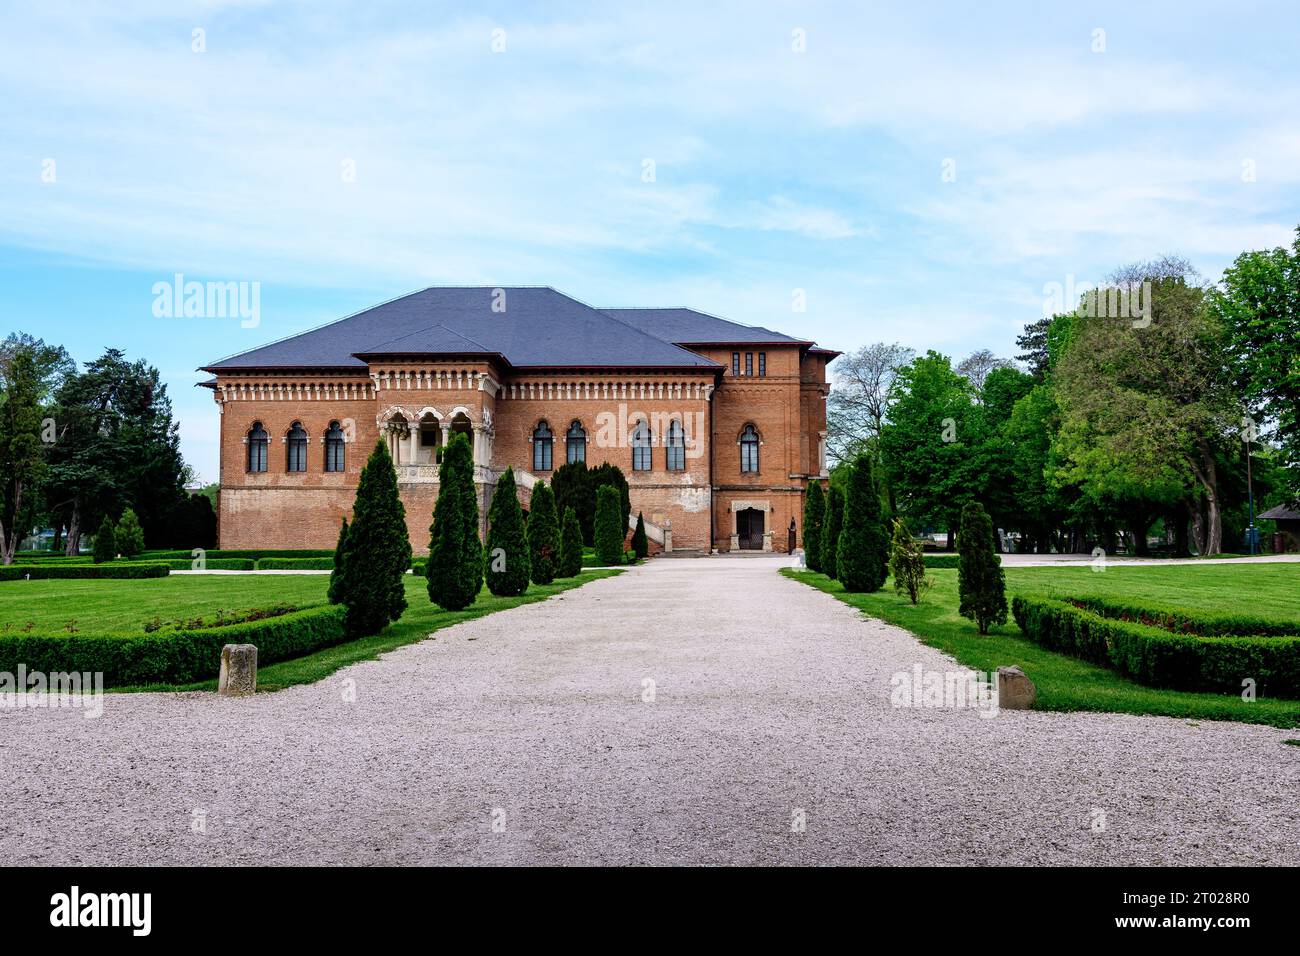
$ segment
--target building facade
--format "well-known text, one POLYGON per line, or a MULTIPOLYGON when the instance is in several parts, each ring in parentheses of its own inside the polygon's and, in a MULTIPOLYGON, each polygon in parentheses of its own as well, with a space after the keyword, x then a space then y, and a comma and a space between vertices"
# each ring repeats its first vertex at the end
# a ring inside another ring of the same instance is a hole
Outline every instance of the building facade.
POLYGON ((594 309, 550 288, 427 288, 308 332, 205 366, 221 416, 219 548, 331 548, 342 517, 350 514, 360 471, 377 441, 386 441, 396 465, 413 550, 427 553, 441 451, 455 432, 470 437, 483 520, 499 475, 513 466, 525 508, 536 480, 548 481, 565 462, 614 463, 628 478, 633 518, 643 512, 653 549, 786 551, 802 538, 802 502, 809 481, 825 477, 826 366, 837 354, 804 340, 685 309, 594 309))

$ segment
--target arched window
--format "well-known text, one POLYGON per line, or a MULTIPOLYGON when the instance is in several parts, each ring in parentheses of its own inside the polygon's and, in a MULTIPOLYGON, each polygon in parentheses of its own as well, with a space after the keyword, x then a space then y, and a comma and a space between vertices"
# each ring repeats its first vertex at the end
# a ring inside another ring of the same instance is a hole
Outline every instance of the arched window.
POLYGON ((265 472, 267 468, 267 455, 269 440, 269 436, 260 421, 254 423, 247 436, 247 471, 252 472, 265 472))
POLYGON ((566 461, 570 463, 581 462, 585 463, 586 457, 586 433, 579 421, 575 420, 571 424, 566 434, 566 461))
POLYGON ((308 435, 299 422, 295 421, 288 432, 287 441, 287 462, 286 471, 291 472, 305 472, 307 455, 308 435))
POLYGON ((640 419, 634 428, 632 439, 632 467, 634 471, 650 471, 652 464, 651 434, 649 426, 645 419, 640 419))
POLYGON ((757 473, 759 469, 759 448, 760 442, 755 427, 751 424, 747 424, 743 429, 740 441, 741 457, 741 473, 757 473))
POLYGON ((685 471, 685 443, 683 427, 680 421, 673 418, 669 423, 667 433, 666 466, 668 471, 685 471))
POLYGON ((325 436, 325 472, 343 472, 345 468, 345 437, 338 421, 331 421, 325 436))
POLYGON ((547 422, 541 420, 535 428, 532 436, 533 452, 533 471, 548 471, 552 469, 553 437, 547 422))

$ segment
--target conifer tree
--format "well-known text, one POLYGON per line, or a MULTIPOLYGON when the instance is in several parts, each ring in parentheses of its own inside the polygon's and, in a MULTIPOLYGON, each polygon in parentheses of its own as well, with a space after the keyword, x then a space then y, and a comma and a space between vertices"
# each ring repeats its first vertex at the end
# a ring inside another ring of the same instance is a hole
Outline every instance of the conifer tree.
POLYGON ((116 556, 115 527, 111 518, 106 514, 95 537, 92 560, 97 564, 113 560, 116 556))
POLYGON ((803 524, 805 563, 809 570, 822 571, 822 536, 821 532, 825 507, 823 490, 820 481, 813 481, 808 487, 804 505, 803 524))
POLYGON ((623 564, 623 546, 626 534, 626 525, 621 523, 622 512, 619 489, 612 484, 600 486, 597 490, 597 498, 594 535, 597 557, 602 566, 614 566, 623 564))
POLYGON ((331 572, 327 595, 329 603, 334 604, 340 603, 339 590, 339 582, 344 554, 346 549, 348 533, 348 521, 346 515, 342 520, 339 534, 333 558, 333 568, 331 572))
POLYGON ((445 610, 460 611, 474 603, 483 584, 483 556, 479 533, 479 509, 473 478, 472 452, 467 435, 453 434, 443 454, 439 472, 439 492, 430 529, 431 539, 428 563, 426 569, 427 589, 430 600, 445 610))
POLYGON ((573 577, 579 574, 582 568, 583 546, 582 530, 576 511, 572 506, 565 509, 560 539, 558 577, 573 577))
POLYGON ((874 592, 885 584, 888 564, 888 536, 884 524, 881 501, 875 484, 871 459, 867 454, 859 454, 851 467, 843 508, 842 526, 837 549, 837 572, 846 592, 874 592))
POLYGON ((114 533, 114 539, 117 552, 124 558, 132 558, 142 554, 145 544, 143 531, 134 510, 127 508, 119 520, 114 533))
POLYGON ((822 572, 832 579, 837 579, 837 555, 839 538, 842 529, 843 507, 843 496, 838 487, 831 485, 827 493, 821 532, 822 541, 821 552, 822 572))
POLYGON ((634 532, 631 541, 631 546, 634 554, 637 559, 642 559, 648 557, 648 538, 646 533, 644 520, 642 512, 638 512, 638 517, 634 532))
POLYGON ((518 499, 513 469, 508 467, 497 483, 488 516, 489 523, 485 559, 485 577, 489 591, 498 596, 509 597, 523 595, 529 587, 530 569, 529 549, 525 531, 523 514, 518 499))
POLYGON ((930 587, 931 583, 927 577, 923 551, 914 541, 910 532, 901 519, 895 519, 891 549, 890 568, 894 581, 895 590, 899 594, 907 594, 912 604, 918 604, 921 593, 930 587))
POLYGON ((411 562, 411 550, 403 506, 400 499, 395 468, 386 444, 381 439, 376 445, 360 475, 340 574, 337 580, 336 596, 347 609, 346 623, 349 633, 355 637, 377 634, 391 622, 399 618, 407 606, 403 577, 411 562))
POLYGON ((1008 608, 1005 593, 1005 575, 998 556, 991 521, 983 506, 977 502, 970 502, 963 507, 957 541, 959 555, 958 576, 959 598, 959 613, 975 622, 981 635, 987 634, 991 624, 1006 624, 1008 608))
POLYGON ((529 549, 531 577, 533 582, 542 585, 551 583, 557 575, 559 558, 559 531, 554 494, 544 481, 538 481, 532 491, 531 506, 526 528, 529 549))

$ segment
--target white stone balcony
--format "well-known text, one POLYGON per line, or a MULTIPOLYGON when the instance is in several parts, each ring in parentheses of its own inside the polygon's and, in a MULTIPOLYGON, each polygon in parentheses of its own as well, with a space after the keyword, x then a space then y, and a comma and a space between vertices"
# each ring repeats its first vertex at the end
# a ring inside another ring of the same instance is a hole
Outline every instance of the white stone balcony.
POLYGON ((397 478, 399 483, 436 483, 438 479, 439 465, 430 463, 421 463, 419 464, 400 464, 396 465, 397 478))

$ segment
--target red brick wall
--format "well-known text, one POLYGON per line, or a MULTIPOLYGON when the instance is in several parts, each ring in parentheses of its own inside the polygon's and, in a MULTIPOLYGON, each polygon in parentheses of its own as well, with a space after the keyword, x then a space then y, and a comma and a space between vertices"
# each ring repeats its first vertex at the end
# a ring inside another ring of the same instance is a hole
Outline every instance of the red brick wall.
MULTIPOLYGON (((335 543, 340 519, 350 513, 359 473, 380 434, 375 417, 399 408, 413 425, 425 409, 435 409, 446 422, 456 407, 464 407, 476 425, 490 417, 494 433, 491 467, 533 473, 532 430, 542 418, 549 423, 553 437, 553 468, 536 476, 548 481, 566 460, 565 433, 575 418, 586 428, 588 466, 612 461, 627 475, 633 512, 662 527, 671 520, 674 548, 729 549, 733 523, 730 501, 768 501, 767 527, 775 550, 785 551, 790 517, 800 521, 806 475, 817 472, 818 432, 825 429, 824 361, 816 357, 800 360, 798 347, 767 347, 767 376, 733 378, 728 371, 714 391, 714 373, 518 375, 507 380, 488 364, 412 363, 378 366, 380 389, 364 398, 354 397, 370 385, 369 377, 351 376, 352 399, 331 388, 299 388, 303 380, 284 374, 272 382, 295 387, 267 389, 264 375, 257 391, 225 389, 221 427, 220 548, 330 548, 335 543), (322 437, 331 420, 340 420, 350 435, 344 473, 324 473, 322 437), (247 473, 245 436, 256 420, 270 433, 267 473, 247 473), (634 472, 628 428, 641 415, 651 422, 651 470, 634 472), (682 419, 688 440, 685 471, 667 471, 664 441, 668 420, 682 419), (294 420, 301 422, 309 437, 307 472, 287 473, 285 436, 294 420), (758 475, 740 474, 738 438, 746 422, 754 422, 762 441, 758 475)), ((402 480, 400 488, 413 549, 426 552, 437 484, 402 480)), ((730 368, 730 349, 700 350, 730 368)), ((252 377, 221 376, 219 387, 253 383, 252 377)))

